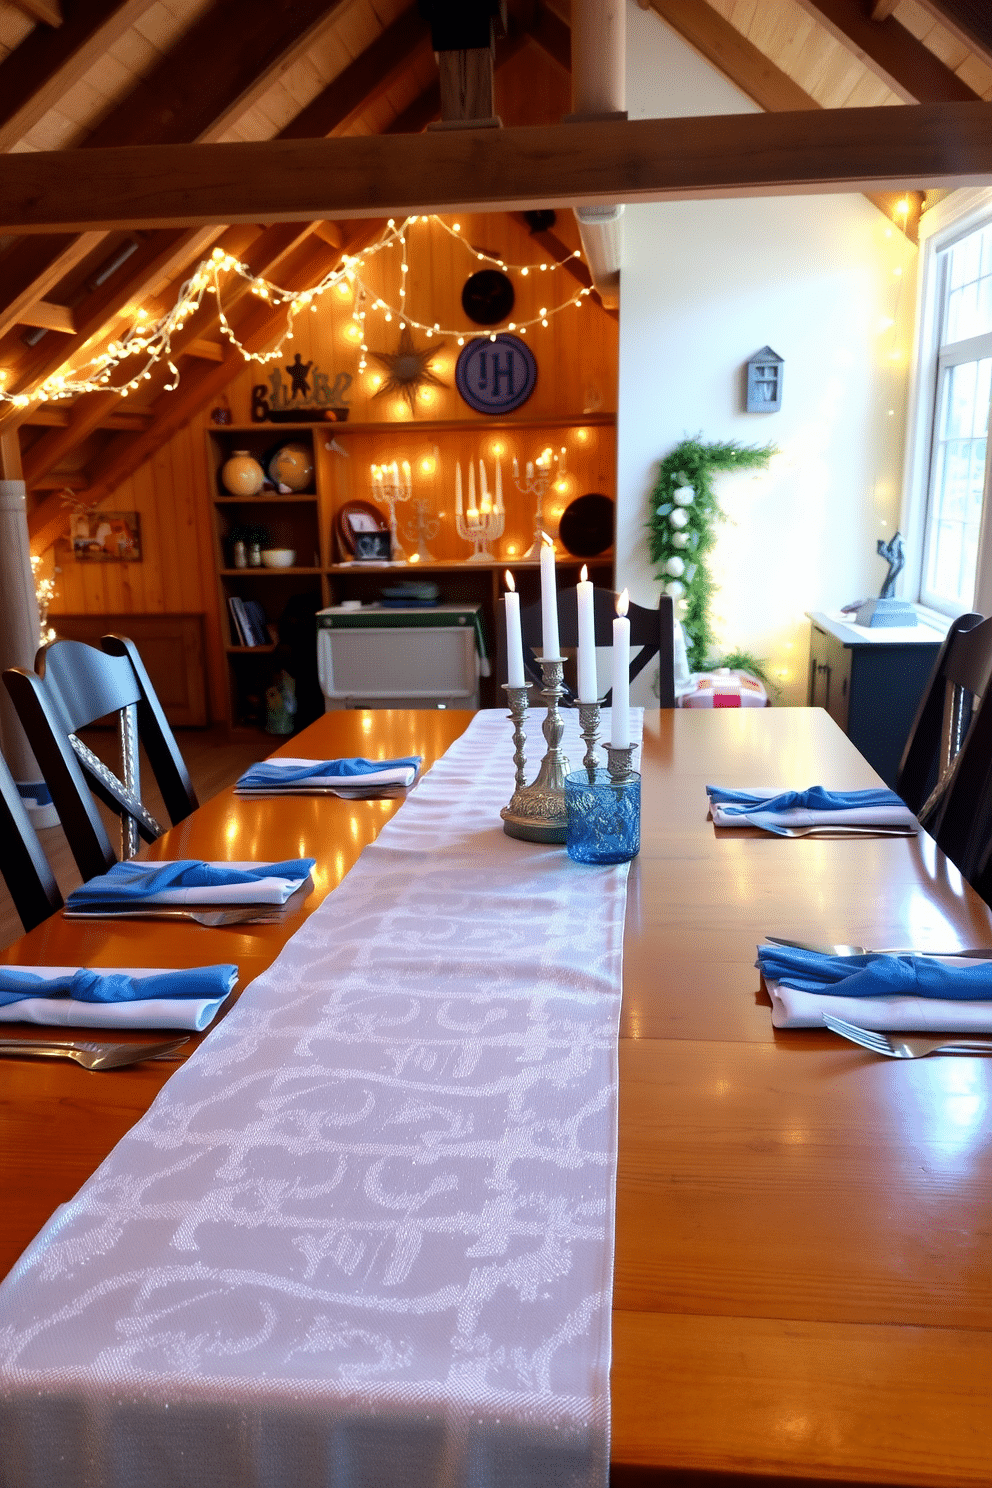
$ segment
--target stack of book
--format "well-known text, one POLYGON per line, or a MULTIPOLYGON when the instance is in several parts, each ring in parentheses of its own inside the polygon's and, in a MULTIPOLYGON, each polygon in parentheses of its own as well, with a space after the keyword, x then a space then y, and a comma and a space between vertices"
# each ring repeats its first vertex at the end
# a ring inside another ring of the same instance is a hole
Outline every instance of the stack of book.
POLYGON ((237 596, 229 596, 228 602, 231 618, 234 643, 248 647, 266 646, 271 644, 264 610, 258 602, 250 599, 244 600, 237 596))

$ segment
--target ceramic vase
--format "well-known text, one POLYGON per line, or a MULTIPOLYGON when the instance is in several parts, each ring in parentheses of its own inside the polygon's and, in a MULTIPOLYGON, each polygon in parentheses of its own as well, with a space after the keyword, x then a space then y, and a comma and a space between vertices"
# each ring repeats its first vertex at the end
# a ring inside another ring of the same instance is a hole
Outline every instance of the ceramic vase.
POLYGON ((222 467, 221 480, 225 488, 230 494, 238 496, 254 496, 261 490, 264 480, 264 473, 261 466, 246 450, 235 451, 222 467))

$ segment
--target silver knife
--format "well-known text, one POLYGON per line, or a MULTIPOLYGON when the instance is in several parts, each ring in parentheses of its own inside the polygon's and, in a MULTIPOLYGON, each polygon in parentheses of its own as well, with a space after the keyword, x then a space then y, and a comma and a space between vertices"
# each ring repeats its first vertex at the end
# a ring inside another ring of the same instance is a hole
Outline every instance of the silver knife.
POLYGON ((849 944, 815 944, 787 938, 765 935, 764 940, 770 944, 807 951, 812 953, 845 957, 869 954, 898 954, 941 957, 956 957, 976 959, 992 959, 992 948, 977 948, 937 951, 908 947, 871 948, 849 944))

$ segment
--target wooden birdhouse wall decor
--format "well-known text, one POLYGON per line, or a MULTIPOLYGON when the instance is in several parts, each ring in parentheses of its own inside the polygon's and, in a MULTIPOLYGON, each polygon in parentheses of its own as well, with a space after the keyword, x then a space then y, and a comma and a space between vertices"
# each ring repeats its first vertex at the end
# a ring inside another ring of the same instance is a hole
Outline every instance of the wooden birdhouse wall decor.
POLYGON ((746 366, 746 412, 751 413, 768 413, 778 411, 781 405, 784 360, 767 345, 750 359, 746 366))

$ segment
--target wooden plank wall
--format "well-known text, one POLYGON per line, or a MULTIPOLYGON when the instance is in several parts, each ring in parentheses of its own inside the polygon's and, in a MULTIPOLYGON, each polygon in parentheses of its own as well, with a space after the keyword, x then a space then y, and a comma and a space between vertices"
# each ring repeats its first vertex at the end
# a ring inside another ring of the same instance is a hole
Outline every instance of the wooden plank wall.
MULTIPOLYGON (((208 652, 207 665, 214 716, 221 717, 226 680, 212 573, 210 490, 204 450, 204 429, 210 426, 206 407, 101 505, 105 510, 133 510, 141 514, 142 562, 94 564, 75 562, 65 540, 53 550, 57 594, 51 613, 204 613, 208 652)), ((266 383, 271 370, 289 365, 297 352, 332 381, 341 373, 350 374, 350 420, 404 425, 404 440, 412 437, 411 426, 422 420, 458 419, 479 424, 479 435, 465 440, 464 456, 481 445, 488 421, 468 408, 453 385, 457 338, 413 332, 417 348, 446 338, 431 366, 447 386, 418 399, 416 420, 399 396, 374 398, 373 378, 383 370, 371 357, 366 373, 358 374, 359 347, 352 318, 353 294, 330 290, 315 311, 302 314, 284 354, 264 368, 251 364, 227 390, 234 423, 250 421, 253 385, 266 383)), ((516 417, 534 419, 574 418, 581 425, 582 413, 616 411, 617 324, 590 297, 581 308, 568 308, 526 333, 539 365, 535 392, 516 417)), ((420 221, 411 230, 406 306, 416 319, 462 330, 469 325, 459 299, 468 274, 486 266, 436 224, 420 221)), ((400 247, 382 250, 360 270, 368 289, 366 335, 370 348, 392 353, 399 340, 399 325, 371 307, 375 297, 399 305, 400 247)), ((513 263, 534 265, 549 259, 524 228, 502 214, 461 218, 462 238, 513 263)), ((564 302, 579 286, 566 270, 534 270, 526 276, 512 275, 518 298, 512 318, 519 321, 564 302)), ((600 452, 586 473, 594 488, 616 494, 613 431, 599 430, 591 445, 600 452)), ((546 444, 566 442, 549 432, 545 440, 536 432, 518 437, 521 464, 546 444)), ((560 213, 554 231, 573 249, 579 244, 572 214, 560 213)), ((360 464, 368 452, 353 441, 360 464)), ((517 443, 508 441, 507 460, 517 451, 517 443)), ((403 458, 398 440, 395 449, 389 457, 403 458)))

